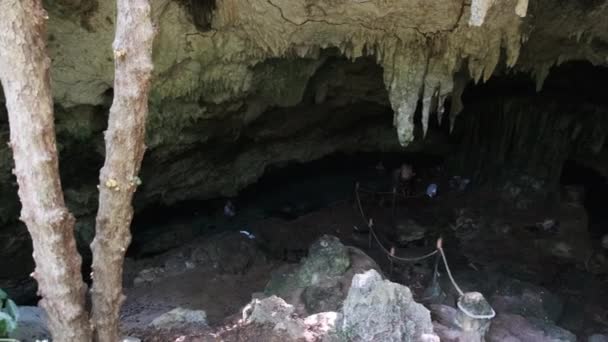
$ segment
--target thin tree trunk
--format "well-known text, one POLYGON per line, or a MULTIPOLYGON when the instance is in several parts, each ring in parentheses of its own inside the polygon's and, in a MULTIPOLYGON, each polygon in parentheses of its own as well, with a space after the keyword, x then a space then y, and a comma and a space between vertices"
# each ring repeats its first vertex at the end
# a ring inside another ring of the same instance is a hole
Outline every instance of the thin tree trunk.
POLYGON ((94 338, 100 342, 115 342, 119 340, 119 312, 124 299, 122 292, 122 278, 124 255, 131 241, 130 226, 133 214, 132 197, 139 183, 138 175, 145 148, 145 122, 148 110, 148 95, 152 70, 152 47, 155 31, 152 23, 151 8, 148 0, 117 0, 117 19, 115 40, 113 45, 115 61, 114 99, 110 112, 108 128, 105 134, 106 156, 104 165, 100 172, 99 199, 99 206, 96 223, 96 236, 91 246, 93 254, 93 285, 92 296, 93 306, 92 315, 94 327, 94 338))
POLYGON ((77 251, 74 236, 74 218, 65 206, 59 175, 49 71, 50 61, 46 51, 46 14, 40 0, 0 0, 0 79, 3 85, 10 126, 10 136, 15 164, 14 170, 19 186, 19 196, 22 204, 21 219, 26 225, 32 237, 36 268, 33 274, 38 283, 39 293, 42 297, 40 304, 47 312, 50 327, 54 340, 59 342, 90 341, 91 334, 88 316, 84 306, 86 289, 81 273, 81 258, 77 251))

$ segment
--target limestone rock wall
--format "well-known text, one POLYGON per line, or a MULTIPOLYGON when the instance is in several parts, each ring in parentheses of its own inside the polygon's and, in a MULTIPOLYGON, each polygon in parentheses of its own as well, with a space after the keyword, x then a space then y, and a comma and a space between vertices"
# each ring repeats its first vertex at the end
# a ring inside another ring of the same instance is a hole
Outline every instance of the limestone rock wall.
MULTIPOLYGON (((313 0, 302 1, 272 0, 241 1, 233 0, 218 0, 211 31, 200 32, 192 22, 191 9, 182 2, 167 0, 153 0, 159 31, 155 51, 156 80, 153 88, 150 145, 154 147, 176 134, 185 124, 183 113, 189 120, 225 115, 226 110, 213 110, 212 105, 241 103, 249 106, 251 95, 260 92, 268 94, 249 111, 259 112, 272 105, 286 106, 298 103, 298 93, 318 66, 322 49, 334 47, 350 59, 372 55, 384 71, 384 79, 395 114, 394 121, 400 142, 405 145, 413 139, 413 115, 420 97, 425 101, 425 114, 441 105, 446 96, 453 92, 452 75, 463 66, 467 66, 474 80, 489 78, 505 51, 505 64, 512 66, 519 56, 524 28, 522 17, 525 13, 521 1, 509 0, 492 5, 490 1, 474 1, 471 5, 455 0, 431 1, 345 1, 313 0), (279 77, 273 74, 271 82, 260 82, 255 66, 270 58, 299 58, 301 64, 279 77), (177 99, 188 112, 172 115, 170 108, 177 99), (154 128, 163 127, 162 134, 154 128)), ((80 21, 51 9, 50 48, 53 59, 53 86, 57 102, 67 107, 79 105, 107 105, 112 81, 111 43, 113 32, 114 4, 110 2, 98 2, 97 9, 80 21)))
MULTIPOLYGON (((411 143, 414 137, 413 113, 421 108, 424 133, 431 115, 447 118, 444 102, 451 97, 451 125, 462 108, 460 97, 468 81, 487 81, 497 69, 515 68, 536 75, 540 86, 552 65, 569 60, 587 60, 600 65, 608 64, 608 7, 605 1, 523 0, 246 0, 217 0, 211 22, 195 26, 189 0, 152 0, 158 33, 154 51, 155 66, 147 139, 148 149, 142 172, 143 183, 136 200, 139 208, 151 202, 171 203, 183 199, 234 195, 238 190, 259 178, 267 166, 288 160, 307 161, 338 151, 393 150, 411 143)), ((70 208, 81 218, 92 215, 96 208, 96 177, 103 160, 103 133, 112 96, 113 72, 112 45, 115 16, 114 1, 82 0, 46 1, 49 17, 48 49, 52 59, 52 84, 55 101, 63 184, 70 208)), ((13 179, 11 155, 6 145, 0 143, 0 226, 16 224, 19 208, 13 179)), ((8 125, 3 104, 0 108, 0 137, 8 142, 8 125)), ((93 222, 80 219, 80 229, 89 235, 93 222)))

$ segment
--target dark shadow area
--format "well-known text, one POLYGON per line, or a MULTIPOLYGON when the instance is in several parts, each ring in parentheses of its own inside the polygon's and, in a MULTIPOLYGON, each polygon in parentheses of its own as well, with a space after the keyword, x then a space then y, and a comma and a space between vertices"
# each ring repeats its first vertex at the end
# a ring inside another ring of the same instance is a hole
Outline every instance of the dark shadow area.
POLYGON ((567 160, 563 167, 560 183, 567 186, 578 186, 584 188, 584 206, 588 214, 589 222, 589 230, 590 236, 594 241, 598 241, 604 234, 608 234, 608 208, 606 204, 608 200, 608 179, 604 177, 598 172, 573 160, 567 160))
POLYGON ((404 162, 410 163, 420 170, 428 170, 443 164, 443 156, 429 153, 386 153, 362 152, 360 153, 337 153, 308 163, 290 162, 268 167, 264 174, 256 183, 245 188, 236 197, 201 200, 183 201, 170 206, 158 205, 146 208, 135 216, 132 227, 134 238, 128 254, 139 257, 159 253, 197 236, 217 231, 245 229, 256 221, 273 218, 290 221, 341 201, 352 200, 355 182, 362 182, 381 191, 391 191, 391 176, 381 176, 378 168, 381 164, 385 172, 395 170, 404 162), (187 231, 173 232, 173 240, 161 248, 151 251, 146 244, 164 234, 155 228, 175 223, 177 221, 185 223, 178 226, 187 231), (227 201, 231 201, 235 207, 237 215, 232 218, 223 216, 223 208, 227 201))

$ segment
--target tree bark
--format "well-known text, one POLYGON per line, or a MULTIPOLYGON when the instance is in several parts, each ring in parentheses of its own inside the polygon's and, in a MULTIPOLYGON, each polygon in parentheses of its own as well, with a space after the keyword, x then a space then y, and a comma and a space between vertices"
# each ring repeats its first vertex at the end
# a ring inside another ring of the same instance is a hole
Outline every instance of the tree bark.
POLYGON ((41 299, 40 305, 46 310, 54 342, 90 341, 91 333, 85 302, 86 286, 82 280, 80 256, 77 251, 74 236, 74 218, 65 206, 58 169, 58 161, 55 136, 53 105, 49 74, 50 60, 46 51, 46 24, 47 16, 40 0, 0 0, 0 80, 3 85, 10 126, 10 143, 15 163, 14 171, 19 187, 18 193, 22 204, 21 217, 32 237, 36 268, 32 276, 37 280, 41 299))
POLYGON ((153 65, 152 60, 152 48, 155 32, 152 21, 150 4, 148 0, 117 0, 117 19, 115 40, 113 45, 115 62, 114 100, 110 110, 108 128, 105 134, 106 156, 104 165, 100 172, 99 205, 96 222, 96 235, 92 243, 93 265, 92 313, 95 340, 101 342, 115 342, 119 340, 119 312, 124 299, 122 292, 122 278, 124 255, 131 241, 130 226, 133 214, 132 197, 139 183, 138 175, 145 149, 145 122, 148 110, 148 96, 153 65))

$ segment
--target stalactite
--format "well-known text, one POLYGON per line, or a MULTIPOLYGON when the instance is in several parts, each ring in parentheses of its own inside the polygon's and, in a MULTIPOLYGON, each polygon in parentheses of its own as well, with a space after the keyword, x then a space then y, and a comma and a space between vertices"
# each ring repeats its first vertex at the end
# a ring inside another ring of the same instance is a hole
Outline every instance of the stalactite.
POLYGON ((533 70, 533 76, 535 77, 536 83, 536 91, 539 92, 541 91, 544 83, 548 75, 553 63, 546 63, 541 65, 533 70))
POLYGON ((397 135, 400 143, 405 146, 414 140, 414 116, 423 87, 426 74, 428 61, 427 50, 423 48, 406 48, 403 43, 385 46, 383 50, 391 50, 391 52, 385 55, 383 62, 384 68, 384 80, 389 92, 389 98, 394 111, 394 118, 393 123, 397 130, 397 135))
POLYGON ((515 13, 520 17, 524 17, 527 15, 528 5, 528 0, 518 0, 517 5, 516 3, 515 13))
POLYGON ((480 26, 484 23, 486 15, 492 5, 494 4, 495 0, 472 0, 471 5, 471 12, 469 20, 469 26, 480 26))

